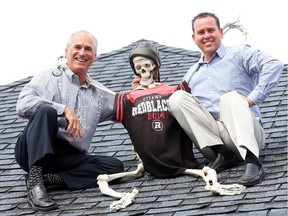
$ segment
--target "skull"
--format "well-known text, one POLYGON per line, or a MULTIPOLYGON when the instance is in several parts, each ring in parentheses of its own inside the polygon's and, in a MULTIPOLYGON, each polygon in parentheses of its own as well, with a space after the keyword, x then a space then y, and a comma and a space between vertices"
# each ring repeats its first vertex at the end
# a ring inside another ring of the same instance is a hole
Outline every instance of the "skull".
POLYGON ((154 83, 154 79, 153 75, 154 73, 153 71, 156 66, 153 60, 140 56, 136 56, 133 60, 134 67, 136 72, 141 78, 140 84, 144 86, 147 86, 153 83, 154 83))

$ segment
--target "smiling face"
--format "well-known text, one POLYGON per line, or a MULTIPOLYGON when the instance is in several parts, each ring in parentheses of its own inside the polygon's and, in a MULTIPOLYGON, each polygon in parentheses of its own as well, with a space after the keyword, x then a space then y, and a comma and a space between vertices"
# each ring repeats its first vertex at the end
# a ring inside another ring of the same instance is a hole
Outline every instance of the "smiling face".
POLYGON ((71 37, 71 38, 67 48, 66 47, 65 53, 67 60, 67 65, 73 73, 74 73, 79 76, 80 83, 83 84, 89 67, 95 61, 96 57, 95 42, 93 36, 86 32, 80 32, 75 34, 71 37))
POLYGON ((196 45, 200 48, 204 55, 204 57, 206 61, 210 60, 210 59, 215 51, 220 47, 222 38, 223 37, 223 33, 222 29, 219 29, 214 18, 209 16, 208 17, 202 18, 195 20, 194 25, 194 33, 192 37, 196 45))

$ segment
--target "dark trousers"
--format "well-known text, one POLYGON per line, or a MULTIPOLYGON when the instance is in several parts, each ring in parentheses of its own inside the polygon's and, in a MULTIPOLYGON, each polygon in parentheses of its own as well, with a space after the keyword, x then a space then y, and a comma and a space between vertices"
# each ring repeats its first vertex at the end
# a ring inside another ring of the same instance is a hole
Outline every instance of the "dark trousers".
POLYGON ((70 190, 86 189, 86 188, 97 187, 97 176, 100 174, 110 174, 124 171, 123 164, 120 160, 113 157, 107 156, 88 155, 82 153, 72 146, 67 142, 56 137, 58 129, 57 114, 55 109, 46 105, 39 107, 30 119, 23 132, 18 138, 15 148, 15 157, 17 162, 24 171, 28 172, 32 165, 41 162, 43 169, 43 173, 56 173, 60 175, 70 190))

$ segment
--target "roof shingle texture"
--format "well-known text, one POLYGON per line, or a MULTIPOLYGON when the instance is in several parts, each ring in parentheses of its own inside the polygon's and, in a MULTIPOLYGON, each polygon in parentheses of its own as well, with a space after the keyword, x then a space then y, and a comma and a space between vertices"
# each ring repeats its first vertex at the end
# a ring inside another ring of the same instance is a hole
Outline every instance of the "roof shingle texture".
MULTIPOLYGON (((278 216, 287 215, 287 69, 286 64, 278 86, 274 93, 261 105, 261 109, 266 133, 266 146, 260 155, 266 174, 264 180, 258 185, 245 189, 242 194, 231 196, 221 196, 212 194, 204 189, 205 183, 202 179, 192 176, 183 176, 174 178, 160 179, 146 175, 136 179, 132 178, 124 178, 110 186, 117 191, 131 192, 134 187, 138 189, 139 193, 133 204, 116 212, 109 209, 109 205, 116 199, 101 194, 99 188, 76 191, 58 190, 49 190, 50 194, 60 206, 59 209, 48 212, 34 212, 27 203, 27 195, 23 177, 25 173, 17 164, 14 157, 14 147, 17 138, 28 121, 17 116, 15 107, 18 96, 24 85, 30 81, 31 77, 16 81, 8 85, 0 86, 0 215, 28 215, 32 214, 43 215, 115 215, 119 216, 130 215, 161 215, 165 216, 196 215, 240 215, 278 216)), ((99 55, 89 71, 91 77, 117 92, 129 91, 134 74, 129 64, 128 57, 131 50, 138 41, 118 50, 99 55)), ((90 153, 114 156, 122 160, 127 171, 135 170, 138 162, 132 148, 131 141, 127 132, 120 123, 108 121, 100 124, 97 129, 90 148, 90 153)), ((180 83, 185 73, 200 57, 201 53, 163 45, 156 42, 162 57, 161 74, 161 81, 171 85, 180 83)), ((218 174, 218 182, 225 184, 236 183, 244 171, 244 166, 240 165, 231 169, 223 171, 218 174)), ((195 156, 202 164, 206 159, 194 148, 195 156)))

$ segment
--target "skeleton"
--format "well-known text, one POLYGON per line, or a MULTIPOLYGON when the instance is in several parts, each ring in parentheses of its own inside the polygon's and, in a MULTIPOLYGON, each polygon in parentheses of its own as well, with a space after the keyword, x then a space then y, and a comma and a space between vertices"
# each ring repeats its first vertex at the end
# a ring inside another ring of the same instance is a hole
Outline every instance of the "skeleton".
MULTIPOLYGON (((120 198, 120 200, 114 202, 110 205, 110 209, 118 210, 119 209, 124 208, 132 203, 138 193, 138 190, 134 188, 131 193, 121 192, 117 192, 109 187, 109 182, 113 180, 125 177, 139 177, 143 175, 145 171, 144 169, 144 165, 136 151, 137 158, 138 158, 140 162, 136 170, 128 172, 125 172, 108 175, 104 174, 97 177, 97 183, 102 194, 103 194, 117 198, 120 198)), ((205 189, 214 193, 222 195, 232 195, 239 194, 246 188, 243 186, 238 184, 222 185, 217 182, 217 174, 215 170, 205 166, 201 169, 186 169, 182 174, 192 175, 200 177, 204 180, 206 184, 205 189)), ((154 76, 156 65, 154 61, 145 57, 141 56, 136 56, 132 59, 134 67, 134 72, 141 77, 140 86, 136 89, 143 89, 152 88, 158 85, 160 83, 155 82, 155 78, 154 76)))
POLYGON ((153 61, 153 60, 140 56, 135 56, 137 57, 133 58, 134 68, 138 76, 139 75, 141 77, 140 84, 136 89, 142 89, 155 87, 158 84, 155 82, 154 75, 155 71, 154 70, 156 66, 156 65, 153 61))

